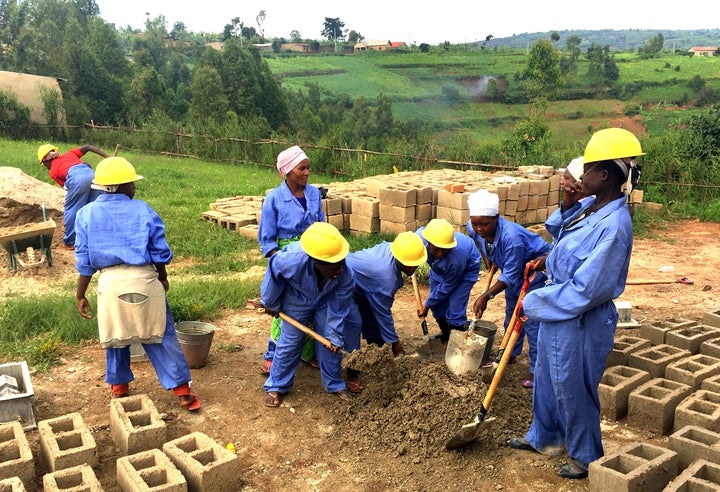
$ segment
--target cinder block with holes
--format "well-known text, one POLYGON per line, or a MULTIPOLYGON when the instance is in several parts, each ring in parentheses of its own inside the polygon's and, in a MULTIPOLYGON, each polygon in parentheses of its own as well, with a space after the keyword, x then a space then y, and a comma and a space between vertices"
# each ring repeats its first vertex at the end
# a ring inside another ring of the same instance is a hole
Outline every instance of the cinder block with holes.
POLYGON ((681 401, 692 393, 692 388, 687 385, 661 378, 655 378, 641 385, 630 393, 628 403, 628 423, 633 426, 663 435, 673 431, 675 409, 681 401))
POLYGON ((651 346, 651 343, 646 339, 638 337, 624 336, 620 336, 615 338, 613 349, 609 355, 606 363, 606 367, 622 365, 627 365, 627 356, 628 354, 651 346))
POLYGON ((703 459, 715 463, 720 464, 720 434, 697 426, 686 426, 670 435, 668 439, 668 448, 678 453, 679 461, 679 465, 681 469, 687 468, 691 463, 699 459, 703 459))
POLYGON ((150 449, 161 447, 166 439, 166 426, 155 406, 148 396, 142 394, 111 400, 110 406, 110 425, 111 435, 115 443, 124 455, 133 454, 150 449))
POLYGON ((643 349, 627 354, 627 361, 629 366, 646 371, 651 374, 651 376, 659 378, 664 377, 666 366, 673 362, 691 355, 689 351, 665 344, 661 344, 643 349))
POLYGON ((22 480, 18 477, 12 477, 6 479, 0 480, 0 492, 26 492, 26 489, 22 480))
POLYGON ((679 328, 672 329, 667 332, 665 336, 665 343, 682 349, 687 350, 693 354, 699 353, 701 343, 706 340, 720 336, 720 328, 707 325, 698 324, 679 328))
POLYGON ((700 348, 700 353, 706 355, 713 357, 720 358, 720 337, 716 337, 705 340, 701 343, 700 348))
POLYGON ((687 426, 698 426, 716 432, 720 431, 720 393, 703 390, 698 390, 682 401, 676 408, 674 419, 674 427, 676 431, 687 426))
POLYGON ((96 492, 102 492, 103 489, 91 466, 87 464, 84 464, 55 471, 44 475, 43 478, 43 488, 44 492, 68 491, 96 492))
POLYGON ((397 185, 399 186, 388 186, 380 188, 378 197, 380 202, 389 205, 400 207, 407 207, 414 206, 417 202, 417 190, 413 188, 397 185))
POLYGON ((668 364, 665 370, 665 378, 674 381, 689 385, 694 389, 699 389, 703 380, 715 375, 720 374, 720 359, 701 354, 697 354, 689 357, 680 359, 668 364))
POLYGON ((720 491, 720 465, 701 459, 693 462, 689 467, 685 469, 672 481, 668 485, 662 492, 679 492, 702 491, 707 492, 716 491, 720 491))
POLYGON ((235 490, 240 477, 240 470, 237 455, 219 444, 201 432, 196 432, 168 442, 163 445, 163 451, 183 474, 187 480, 189 490, 202 491, 208 491, 235 490))
POLYGON ((716 310, 710 311, 704 313, 702 319, 703 324, 716 327, 720 327, 720 309, 716 310))
POLYGON ((600 400, 601 414, 605 417, 613 420, 617 420, 627 416, 629 395, 636 388, 647 381, 651 378, 650 374, 645 371, 625 366, 616 366, 606 369, 602 377, 598 390, 600 400))
POLYGON ((51 471, 59 470, 84 464, 95 466, 97 462, 97 447, 94 439, 79 413, 71 413, 58 417, 38 422, 41 451, 51 471))
POLYGON ((379 209, 379 216, 381 220, 398 223, 407 223, 415 220, 416 212, 416 206, 414 205, 407 207, 398 207, 381 203, 379 209))
POLYGON ((637 492, 660 491, 672 480, 677 476, 678 468, 678 454, 674 451, 647 443, 635 443, 623 447, 615 453, 603 457, 589 464, 589 492, 620 491, 637 492))
POLYGON ((375 217, 379 217, 379 209, 380 201, 376 198, 369 196, 360 196, 352 198, 352 216, 375 217))
POLYGON ((697 324, 698 322, 682 318, 670 318, 665 320, 659 321, 653 323, 641 325, 639 333, 640 337, 648 339, 653 345, 665 344, 665 336, 667 332, 673 329, 697 324))
POLYGON ((166 455, 158 449, 152 449, 117 459, 117 481, 121 489, 125 492, 159 491, 166 492, 187 492, 187 480, 166 455))
POLYGON ((19 477, 23 482, 28 483, 35 478, 35 468, 31 448, 20 422, 13 422, 0 425, 0 479, 6 479, 14 477, 19 477))

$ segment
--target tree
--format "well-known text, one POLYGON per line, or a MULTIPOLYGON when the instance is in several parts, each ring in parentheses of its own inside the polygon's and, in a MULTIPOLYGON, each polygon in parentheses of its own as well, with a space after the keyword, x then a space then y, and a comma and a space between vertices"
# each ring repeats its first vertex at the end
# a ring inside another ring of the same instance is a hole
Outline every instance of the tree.
POLYGON ((206 119, 211 120, 218 124, 222 124, 226 120, 229 107, 228 99, 224 93, 222 80, 218 72, 214 68, 206 66, 200 66, 193 71, 192 83, 190 87, 191 97, 191 101, 189 111, 191 117, 201 121, 206 119))
POLYGON ((530 90, 533 96, 550 95, 556 90, 559 84, 560 74, 559 53, 552 43, 547 38, 536 42, 531 49, 523 75, 526 80, 530 83, 530 90))
POLYGON ((614 57, 610 52, 609 45, 602 47, 592 42, 585 55, 589 62, 588 69, 588 75, 595 86, 600 87, 607 86, 619 78, 619 71, 615 62, 614 57))
POLYGON ((347 37, 348 42, 354 44, 364 39, 365 38, 361 34, 354 30, 350 30, 347 37))
POLYGON ((582 41, 581 38, 576 35, 571 35, 566 41, 566 47, 568 55, 561 58, 560 63, 560 67, 562 75, 570 76, 574 75, 576 72, 581 51, 579 47, 582 41))
POLYGON ((646 41, 644 46, 639 50, 642 57, 645 58, 652 58, 657 57, 662 50, 664 45, 664 37, 662 33, 658 33, 657 35, 650 38, 646 41))
POLYGON ((292 30, 290 33, 290 37, 293 42, 298 42, 302 41, 302 38, 300 32, 297 30, 292 30))
POLYGON ((174 40, 179 40, 186 39, 188 33, 187 32, 186 25, 182 22, 176 22, 173 27, 172 31, 170 33, 170 37, 174 40))
POLYGON ((240 22, 239 16, 234 18, 232 18, 230 23, 225 25, 223 29, 223 33, 221 35, 221 40, 226 41, 231 38, 240 35, 244 23, 240 22))
POLYGON ((553 31, 551 35, 551 39, 554 43, 555 42, 559 41, 560 37, 560 35, 557 31, 553 31))
POLYGON ((265 36, 264 31, 264 26, 263 28, 265 17, 266 19, 266 14, 265 10, 260 10, 259 14, 256 17, 256 21, 258 25, 258 31, 260 38, 264 39, 265 36))
POLYGON ((338 18, 331 18, 325 17, 324 26, 323 30, 321 32, 321 36, 331 41, 337 42, 339 40, 344 40, 344 31, 345 23, 338 18))

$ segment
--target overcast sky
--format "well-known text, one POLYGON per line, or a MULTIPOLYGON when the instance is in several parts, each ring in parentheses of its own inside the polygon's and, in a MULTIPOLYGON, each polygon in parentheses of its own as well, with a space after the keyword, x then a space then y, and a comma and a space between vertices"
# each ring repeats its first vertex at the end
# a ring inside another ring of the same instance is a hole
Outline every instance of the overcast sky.
POLYGON ((624 0, 581 1, 577 0, 503 0, 491 1, 463 0, 433 1, 422 7, 423 2, 363 0, 359 2, 316 0, 299 1, 295 0, 96 0, 103 18, 119 27, 142 28, 146 19, 165 15, 169 31, 176 22, 184 22, 188 31, 221 33, 224 26, 237 16, 244 25, 259 30, 256 18, 261 10, 265 11, 264 30, 266 37, 290 37, 290 31, 298 30, 302 38, 320 39, 325 17, 340 19, 348 30, 355 30, 367 39, 385 39, 410 43, 438 44, 444 41, 458 43, 484 39, 488 34, 498 38, 525 33, 582 29, 720 29, 720 0, 695 0, 689 4, 624 0))

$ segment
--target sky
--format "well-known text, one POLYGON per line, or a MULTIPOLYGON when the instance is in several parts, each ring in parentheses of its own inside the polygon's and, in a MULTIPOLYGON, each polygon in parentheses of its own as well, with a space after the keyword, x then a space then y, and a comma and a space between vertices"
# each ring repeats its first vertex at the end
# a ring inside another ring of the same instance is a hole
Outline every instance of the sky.
POLYGON ((265 11, 264 32, 267 38, 283 37, 289 40, 291 31, 298 30, 302 38, 321 39, 325 18, 339 18, 348 31, 355 30, 367 40, 401 41, 411 44, 427 43, 434 45, 446 41, 457 43, 483 40, 489 35, 499 38, 526 33, 569 30, 634 29, 664 29, 687 30, 720 28, 720 3, 716 0, 697 0, 692 3, 692 11, 682 12, 682 4, 663 2, 652 3, 628 0, 606 0, 591 2, 572 0, 501 0, 486 2, 474 0, 430 2, 421 7, 422 2, 364 0, 359 2, 316 0, 299 1, 295 0, 96 0, 102 18, 118 27, 143 28, 146 18, 154 19, 161 15, 165 17, 169 31, 176 22, 183 22, 188 31, 221 33, 235 16, 246 26, 259 30, 256 18, 261 11, 265 11))

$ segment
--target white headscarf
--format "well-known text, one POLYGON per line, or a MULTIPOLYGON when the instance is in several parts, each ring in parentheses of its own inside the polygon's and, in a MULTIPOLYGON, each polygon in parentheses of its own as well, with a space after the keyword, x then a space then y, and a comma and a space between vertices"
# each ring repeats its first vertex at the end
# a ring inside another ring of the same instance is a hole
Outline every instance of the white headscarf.
POLYGON ((468 207, 470 216, 477 216, 494 217, 498 215, 499 211, 499 198, 497 194, 488 192, 486 189, 481 189, 476 192, 468 196, 468 207))
POLYGON ((304 160, 308 159, 308 158, 302 149, 297 145, 289 148, 279 153, 277 159, 277 163, 276 165, 282 179, 283 178, 304 160))
POLYGON ((576 181, 580 181, 580 178, 583 173, 584 159, 583 155, 574 159, 568 164, 567 169, 576 181))

